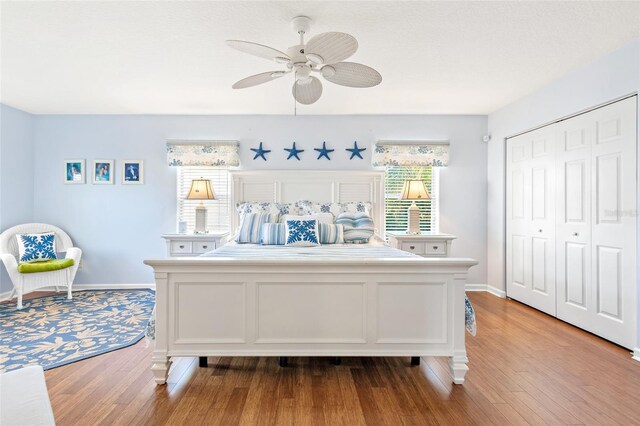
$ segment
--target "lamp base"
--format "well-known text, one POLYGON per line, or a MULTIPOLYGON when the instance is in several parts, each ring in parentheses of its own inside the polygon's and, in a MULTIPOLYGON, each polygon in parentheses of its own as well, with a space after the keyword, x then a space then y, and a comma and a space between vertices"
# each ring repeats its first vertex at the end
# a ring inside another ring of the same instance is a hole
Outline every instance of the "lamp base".
POLYGON ((420 224, 419 209, 414 200, 411 205, 408 209, 408 224, 407 233, 412 234, 420 234, 420 224))
POLYGON ((201 205, 196 207, 195 212, 195 225, 194 234, 202 234, 207 233, 207 213, 205 205, 201 205))

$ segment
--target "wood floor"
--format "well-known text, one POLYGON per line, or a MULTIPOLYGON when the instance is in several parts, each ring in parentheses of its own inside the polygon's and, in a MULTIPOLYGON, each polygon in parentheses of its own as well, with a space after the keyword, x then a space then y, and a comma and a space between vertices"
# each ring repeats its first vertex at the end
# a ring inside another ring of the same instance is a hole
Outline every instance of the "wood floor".
POLYGON ((478 318, 478 335, 467 339, 470 367, 466 383, 460 387, 451 383, 445 358, 424 358, 420 367, 411 367, 409 358, 345 358, 340 366, 333 366, 328 358, 289 358, 289 368, 279 368, 277 358, 209 358, 209 368, 199 368, 197 358, 179 358, 175 360, 167 386, 155 386, 150 369, 150 351, 143 342, 131 347, 48 371, 46 376, 57 425, 88 424, 122 425, 131 424, 215 425, 254 424, 326 425, 519 424, 640 424, 640 363, 631 359, 628 351, 515 302, 503 300, 484 293, 470 293, 478 318))

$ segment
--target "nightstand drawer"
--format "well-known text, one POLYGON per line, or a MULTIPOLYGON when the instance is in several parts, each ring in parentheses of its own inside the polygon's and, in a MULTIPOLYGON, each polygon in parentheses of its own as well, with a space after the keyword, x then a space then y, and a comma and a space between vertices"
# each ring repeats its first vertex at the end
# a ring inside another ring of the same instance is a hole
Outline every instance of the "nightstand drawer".
POLYGON ((424 255, 440 255, 444 256, 447 254, 447 250, 446 245, 448 244, 444 241, 439 241, 435 242, 429 242, 425 243, 425 248, 424 255))
POLYGON ((424 254, 425 252, 425 243, 423 242, 403 242, 399 248, 404 251, 405 251, 417 254, 424 254))
POLYGON ((217 247, 216 246, 215 242, 195 242, 195 247, 194 252, 198 254, 200 254, 208 252, 215 249, 217 247))
POLYGON ((170 246, 170 250, 171 254, 186 254, 194 252, 192 248, 194 244, 190 241, 171 241, 170 246))

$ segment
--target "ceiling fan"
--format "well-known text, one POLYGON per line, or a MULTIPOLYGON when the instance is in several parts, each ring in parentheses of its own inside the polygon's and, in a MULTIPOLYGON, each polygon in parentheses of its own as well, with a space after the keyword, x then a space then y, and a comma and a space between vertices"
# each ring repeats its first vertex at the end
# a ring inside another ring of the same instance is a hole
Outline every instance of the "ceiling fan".
POLYGON ((292 27, 299 35, 299 44, 287 48, 286 53, 261 44, 238 40, 226 40, 228 45, 240 51, 274 61, 286 66, 286 70, 269 71, 244 78, 232 85, 235 90, 254 86, 274 80, 290 73, 294 73, 295 79, 292 90, 293 96, 298 103, 307 105, 312 104, 320 98, 323 88, 320 80, 311 74, 319 74, 332 83, 348 87, 363 88, 377 86, 382 80, 381 75, 373 68, 357 63, 343 61, 353 55, 359 46, 355 38, 349 34, 338 32, 328 32, 319 34, 313 37, 305 44, 304 37, 310 30, 311 18, 304 16, 294 17, 291 23, 292 27))

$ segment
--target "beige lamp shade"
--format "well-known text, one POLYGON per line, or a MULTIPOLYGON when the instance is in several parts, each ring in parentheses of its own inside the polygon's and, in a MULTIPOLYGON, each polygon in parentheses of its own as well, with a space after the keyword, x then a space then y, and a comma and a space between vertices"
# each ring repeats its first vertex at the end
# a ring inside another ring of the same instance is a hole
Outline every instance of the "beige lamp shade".
POLYGON ((215 200, 215 195, 210 180, 204 179, 193 179, 191 185, 191 187, 187 196, 186 199, 193 200, 215 200))
POLYGON ((424 181, 420 180, 405 180, 400 198, 400 199, 407 200, 425 200, 430 199, 430 195, 424 183, 424 181))

